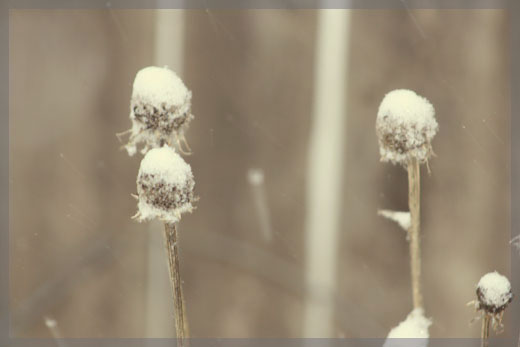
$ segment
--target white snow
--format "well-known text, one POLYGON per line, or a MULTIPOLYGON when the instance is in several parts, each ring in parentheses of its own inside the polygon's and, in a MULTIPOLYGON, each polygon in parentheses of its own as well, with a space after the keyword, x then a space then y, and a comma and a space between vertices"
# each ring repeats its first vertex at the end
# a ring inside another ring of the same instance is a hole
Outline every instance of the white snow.
POLYGON ((402 321, 399 325, 393 328, 388 335, 383 347, 400 346, 407 345, 397 339, 406 338, 415 338, 413 346, 427 346, 428 342, 429 334, 428 330, 430 325, 432 324, 432 321, 424 316, 424 312, 422 308, 416 308, 407 316, 406 320, 402 321))
POLYGON ((413 91, 405 89, 399 89, 387 93, 380 104, 376 121, 376 129, 379 139, 380 149, 380 153, 382 161, 390 161, 394 163, 405 163, 409 157, 415 157, 421 161, 426 161, 432 153, 430 142, 438 131, 438 124, 435 118, 435 111, 431 103, 425 98, 418 95, 413 91))
POLYGON ((477 288, 479 288, 483 296, 484 304, 491 306, 498 307, 502 306, 508 303, 512 295, 511 292, 511 286, 509 280, 504 276, 495 271, 485 274, 480 280, 477 285, 477 288))
POLYGON ((400 227, 406 231, 408 231, 411 225, 411 217, 410 212, 406 212, 387 210, 379 210, 378 213, 379 215, 384 217, 397 223, 400 227))
POLYGON ((173 71, 166 67, 149 66, 138 71, 134 80, 133 87, 132 98, 141 99, 143 102, 159 108, 160 108, 164 102, 166 106, 178 106, 184 104, 188 98, 191 98, 191 93, 184 84, 182 80, 173 71))
POLYGON ((174 149, 168 146, 164 146, 159 148, 154 148, 147 152, 141 163, 138 175, 138 190, 139 194, 138 205, 138 213, 136 217, 139 221, 143 221, 157 218, 163 221, 174 223, 180 220, 181 213, 187 212, 191 212, 193 208, 190 201, 182 203, 179 193, 171 193, 173 187, 177 188, 177 192, 185 190, 192 190, 194 183, 193 176, 190 165, 186 163, 180 155, 176 153, 174 149), (165 185, 165 190, 160 194, 174 194, 170 196, 166 198, 173 198, 178 202, 178 206, 174 209, 166 210, 148 203, 140 190, 139 183, 142 176, 147 174, 154 178, 149 178, 151 185, 165 185))
POLYGON ((148 151, 141 162, 139 172, 140 175, 145 173, 149 174, 153 174, 162 179, 169 184, 180 185, 184 184, 188 178, 192 177, 191 168, 174 149, 168 146, 164 146, 159 148, 155 148, 148 151))
POLYGON ((405 89, 398 89, 387 93, 380 104, 378 112, 378 118, 382 118, 383 116, 387 116, 397 121, 411 125, 415 125, 421 128, 428 127, 433 128, 437 127, 437 123, 434 117, 435 111, 431 103, 425 98, 416 94, 414 91, 405 89))

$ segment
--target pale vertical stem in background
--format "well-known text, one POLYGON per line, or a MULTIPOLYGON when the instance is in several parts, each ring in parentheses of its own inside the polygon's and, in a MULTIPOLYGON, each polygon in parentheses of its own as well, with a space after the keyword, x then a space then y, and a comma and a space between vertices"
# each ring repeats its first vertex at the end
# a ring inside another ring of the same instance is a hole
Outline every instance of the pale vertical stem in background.
MULTIPOLYGON (((161 230, 162 224, 154 222, 149 224, 148 253, 148 268, 146 314, 146 336, 151 337, 172 337, 176 334, 172 328, 173 306, 171 299, 171 292, 168 273, 168 264, 165 259, 163 248, 164 242, 161 230)), ((155 32, 155 60, 153 64, 159 66, 166 65, 178 74, 182 76, 183 62, 184 38, 185 23, 183 10, 162 9, 156 11, 155 32)), ((158 1, 157 8, 165 7, 169 4, 164 1, 158 1)))
POLYGON ((346 104, 345 100, 347 95, 346 84, 347 76, 350 16, 349 10, 323 9, 318 12, 317 37, 315 59, 315 82, 313 115, 308 156, 308 164, 305 233, 305 271, 306 299, 303 323, 303 336, 308 337, 334 337, 333 321, 334 317, 334 294, 337 282, 337 249, 341 212, 342 177, 344 162, 346 104))
MULTIPOLYGON (((160 66, 168 65, 175 72, 180 75, 182 74, 183 64, 184 39, 185 27, 185 12, 181 9, 162 9, 156 11, 155 40, 155 65, 160 66)), ((163 2, 165 7, 172 3, 168 1, 158 1, 160 7, 163 2)))
POLYGON ((272 239, 272 230, 271 226, 269 210, 267 202, 266 191, 264 180, 264 172, 260 169, 248 169, 248 181, 252 189, 254 202, 257 213, 261 231, 263 237, 266 242, 270 242, 272 239))
POLYGON ((50 331, 52 336, 58 347, 67 347, 67 346, 63 340, 63 337, 58 327, 56 320, 53 319, 48 317, 44 317, 44 320, 46 325, 50 331))

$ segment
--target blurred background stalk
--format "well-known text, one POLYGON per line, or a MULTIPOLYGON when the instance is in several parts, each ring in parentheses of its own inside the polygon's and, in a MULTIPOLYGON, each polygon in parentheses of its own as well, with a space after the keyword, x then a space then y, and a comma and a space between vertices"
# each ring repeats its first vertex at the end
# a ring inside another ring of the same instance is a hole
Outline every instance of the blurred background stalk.
POLYGON ((303 332, 304 337, 335 337, 334 324, 334 298, 337 290, 338 262, 337 253, 339 241, 343 176, 346 115, 346 86, 348 79, 348 52, 350 31, 350 10, 339 10, 323 9, 318 11, 317 37, 315 51, 314 103, 308 151, 306 198, 305 251, 305 271, 306 291, 303 332))

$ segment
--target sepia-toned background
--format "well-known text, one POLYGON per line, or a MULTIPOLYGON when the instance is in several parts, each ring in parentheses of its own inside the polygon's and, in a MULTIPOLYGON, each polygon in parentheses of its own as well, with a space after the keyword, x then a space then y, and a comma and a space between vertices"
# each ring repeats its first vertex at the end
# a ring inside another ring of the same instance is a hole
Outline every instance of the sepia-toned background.
MULTIPOLYGON (((320 13, 315 10, 14 10, 10 12, 10 97, 10 286, 11 334, 22 337, 49 337, 56 333, 66 337, 166 337, 174 334, 161 223, 136 223, 129 218, 136 212, 135 181, 141 156, 128 157, 115 134, 130 128, 129 105, 133 79, 137 70, 150 65, 168 65, 179 74, 193 94, 193 121, 186 135, 194 154, 184 158, 192 167, 196 180, 197 208, 179 223, 182 271, 191 332, 194 337, 298 337, 307 335, 304 322, 308 301, 306 283, 306 225, 308 209, 309 157, 312 129, 319 115, 314 114, 319 39, 320 13), (251 168, 263 173, 264 183, 256 186, 250 180, 251 168), (58 322, 53 331, 45 325, 45 318, 58 322)), ((334 303, 329 337, 384 337, 412 310, 407 241, 398 226, 376 215, 379 208, 407 210, 407 175, 403 168, 380 162, 374 126, 380 100, 392 89, 409 87, 433 103, 440 130, 432 145, 436 155, 422 171, 422 221, 423 281, 426 315, 432 318, 431 337, 479 337, 480 323, 469 323, 477 314, 466 304, 475 298, 475 285, 484 273, 496 270, 510 277, 510 137, 509 24, 505 10, 400 10, 353 10, 345 14, 349 24, 344 36, 345 67, 337 77, 345 83, 341 96, 345 106, 342 128, 342 156, 330 159, 340 167, 338 238, 334 288, 326 288, 334 303)), ((505 318, 507 336, 510 311, 505 318)))

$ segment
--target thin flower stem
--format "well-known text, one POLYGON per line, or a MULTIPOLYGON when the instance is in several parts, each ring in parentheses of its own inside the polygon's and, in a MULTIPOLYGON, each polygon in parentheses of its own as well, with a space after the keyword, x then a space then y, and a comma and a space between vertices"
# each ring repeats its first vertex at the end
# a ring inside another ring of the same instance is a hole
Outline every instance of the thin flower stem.
POLYGON ((175 325, 177 339, 178 339, 178 347, 187 347, 189 335, 186 315, 182 287, 180 272, 177 230, 174 223, 165 223, 165 234, 166 247, 168 259, 170 276, 170 280, 172 288, 172 293, 174 305, 175 325))
POLYGON ((190 333, 189 324, 187 317, 186 303, 183 290, 182 291, 182 286, 181 289, 182 301, 183 311, 184 329, 184 335, 187 339, 188 338, 190 337, 190 333))
POLYGON ((411 272, 412 292, 414 309, 423 307, 423 300, 421 286, 421 262, 420 239, 420 172, 419 161, 415 158, 411 158, 408 163, 409 197, 409 207, 411 219, 411 225, 409 231, 409 240, 410 254, 411 272))
POLYGON ((484 347, 488 347, 489 345, 489 341, 490 319, 490 315, 484 312, 484 316, 482 320, 481 340, 481 346, 484 347))

